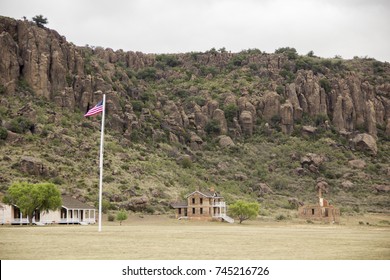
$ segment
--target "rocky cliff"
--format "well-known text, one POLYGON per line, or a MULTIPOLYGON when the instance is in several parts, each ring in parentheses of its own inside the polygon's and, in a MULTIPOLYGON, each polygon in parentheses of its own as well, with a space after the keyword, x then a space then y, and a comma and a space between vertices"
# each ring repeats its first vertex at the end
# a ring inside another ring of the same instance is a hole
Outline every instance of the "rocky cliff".
POLYGON ((111 121, 116 128, 129 135, 131 128, 143 121, 144 115, 152 110, 159 113, 162 120, 174 139, 178 131, 190 130, 202 136, 207 123, 214 119, 220 126, 219 134, 227 134, 229 130, 234 135, 252 135, 258 119, 264 120, 269 123, 276 120, 285 133, 290 134, 294 131, 295 124, 305 117, 317 118, 321 116, 339 132, 348 133, 360 129, 376 138, 378 126, 384 128, 386 134, 390 135, 390 101, 389 64, 372 61, 349 61, 312 58, 312 66, 309 60, 292 60, 284 53, 266 54, 259 51, 251 51, 235 54, 215 51, 165 56, 118 50, 75 46, 53 30, 38 27, 29 21, 22 21, 1 17, 0 22, 0 82, 6 94, 13 95, 21 85, 27 86, 38 96, 43 97, 64 108, 85 110, 90 105, 100 99, 103 92, 108 94, 110 102, 109 110, 113 112, 111 121), (232 77, 237 80, 229 86, 221 85, 223 92, 216 97, 221 89, 202 89, 189 81, 199 79, 200 75, 211 82, 214 80, 224 82, 232 77), (135 114, 130 101, 142 99, 146 92, 153 95, 153 99, 140 117, 135 114), (184 98, 177 98, 176 102, 166 101, 171 93, 176 90, 176 97, 181 95, 202 97, 206 100, 200 104, 185 104, 184 98), (238 110, 229 123, 223 111, 226 105, 236 106, 238 110), (233 77, 241 74, 252 75, 257 78, 252 81, 239 80, 233 77), (161 85, 170 84, 169 88, 159 88, 153 92, 151 84, 161 85), (128 102, 124 105, 120 103, 124 98, 128 102), (321 69, 315 68, 315 63, 320 65, 321 69), (171 84, 178 84, 175 89, 171 84))

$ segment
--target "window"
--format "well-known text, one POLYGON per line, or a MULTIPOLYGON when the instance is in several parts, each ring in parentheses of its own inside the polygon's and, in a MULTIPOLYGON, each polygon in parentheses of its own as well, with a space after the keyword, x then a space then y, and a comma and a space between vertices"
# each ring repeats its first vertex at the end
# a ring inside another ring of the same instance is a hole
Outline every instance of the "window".
POLYGON ((200 204, 203 204, 203 198, 200 198, 200 204))
POLYGON ((192 204, 195 204, 195 198, 192 198, 192 204))
POLYGON ((316 214, 315 213, 315 209, 312 209, 312 215, 316 214))
POLYGON ((181 215, 182 211, 182 209, 180 208, 178 208, 178 214, 181 215))
POLYGON ((192 214, 195 214, 195 208, 192 208, 192 214))
POLYGON ((203 208, 200 208, 200 214, 203 214, 203 208))

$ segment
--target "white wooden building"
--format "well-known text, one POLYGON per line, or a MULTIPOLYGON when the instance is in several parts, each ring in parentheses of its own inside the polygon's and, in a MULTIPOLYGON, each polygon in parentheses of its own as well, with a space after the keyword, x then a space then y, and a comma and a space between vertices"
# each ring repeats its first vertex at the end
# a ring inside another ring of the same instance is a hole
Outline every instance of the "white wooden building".
MULTIPOLYGON (((97 218, 95 208, 72 197, 67 195, 62 195, 62 205, 60 210, 44 212, 36 211, 33 218, 33 223, 41 225, 44 224, 50 224, 54 223, 61 224, 94 224, 97 218)), ((1 203, 0 206, 0 224, 28 224, 30 218, 24 214, 26 213, 21 213, 20 209, 15 205, 8 205, 1 203)))

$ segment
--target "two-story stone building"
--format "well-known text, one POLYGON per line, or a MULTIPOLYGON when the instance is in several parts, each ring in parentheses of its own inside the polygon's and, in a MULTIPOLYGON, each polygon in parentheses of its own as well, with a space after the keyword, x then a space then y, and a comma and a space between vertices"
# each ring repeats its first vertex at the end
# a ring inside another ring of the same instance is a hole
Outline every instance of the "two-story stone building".
POLYGON ((223 197, 212 188, 209 190, 198 190, 193 192, 186 197, 186 201, 172 203, 171 205, 176 211, 175 218, 182 219, 214 220, 212 219, 220 220, 224 220, 230 223, 235 221, 227 215, 227 207, 223 197))

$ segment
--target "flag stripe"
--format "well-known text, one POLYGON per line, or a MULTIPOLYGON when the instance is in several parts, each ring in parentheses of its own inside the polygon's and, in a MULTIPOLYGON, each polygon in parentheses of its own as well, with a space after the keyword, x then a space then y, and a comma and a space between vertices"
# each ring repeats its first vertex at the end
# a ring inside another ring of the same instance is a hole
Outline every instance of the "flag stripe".
POLYGON ((97 114, 103 111, 103 106, 102 101, 100 102, 94 107, 89 110, 84 116, 85 117, 92 116, 97 114))

